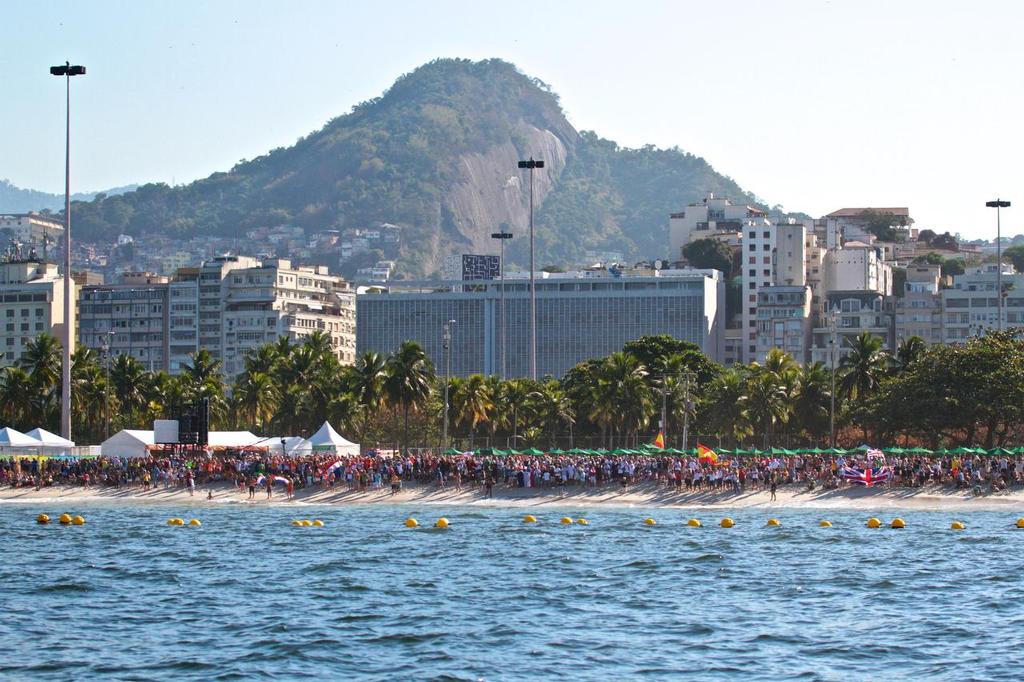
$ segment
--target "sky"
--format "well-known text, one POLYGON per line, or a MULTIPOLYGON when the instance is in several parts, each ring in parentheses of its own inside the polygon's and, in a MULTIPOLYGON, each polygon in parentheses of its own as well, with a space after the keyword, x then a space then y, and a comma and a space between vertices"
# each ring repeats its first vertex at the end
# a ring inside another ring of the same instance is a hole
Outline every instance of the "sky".
POLYGON ((63 193, 64 84, 48 74, 48 66, 69 61, 87 66, 88 74, 72 80, 73 192, 146 182, 186 183, 297 140, 358 103, 381 94, 399 76, 436 57, 503 58, 557 91, 572 125, 628 146, 678 147, 701 157, 768 203, 817 216, 849 206, 909 206, 917 227, 961 233, 965 238, 994 238, 995 217, 984 201, 1000 197, 1016 202, 1003 212, 1003 235, 1024 232, 1024 139, 1023 2, 853 1, 533 1, 498 3, 382 0, 372 3, 328 1, 82 1, 5 2, 5 34, 0 56, 0 176, 22 187, 63 193))

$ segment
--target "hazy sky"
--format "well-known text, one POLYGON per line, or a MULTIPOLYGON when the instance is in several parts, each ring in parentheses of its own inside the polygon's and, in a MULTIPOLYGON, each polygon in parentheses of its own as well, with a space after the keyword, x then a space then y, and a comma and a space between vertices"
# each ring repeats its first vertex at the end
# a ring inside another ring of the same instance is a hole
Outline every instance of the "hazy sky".
POLYGON ((435 57, 502 58, 550 84, 560 96, 571 123, 628 146, 676 146, 700 156, 766 201, 817 216, 844 206, 909 206, 919 226, 958 232, 971 237, 994 237, 994 215, 983 204, 998 195, 1016 202, 1004 215, 1004 234, 1024 233, 1024 137, 1020 129, 1024 104, 1024 2, 866 2, 679 2, 621 1, 411 2, 234 2, 11 2, 2 11, 5 29, 0 58, 0 175, 23 187, 63 192, 63 82, 48 75, 47 67, 68 60, 86 65, 89 74, 72 82, 74 191, 150 181, 184 183, 293 142, 360 101, 379 95, 398 76, 435 57))

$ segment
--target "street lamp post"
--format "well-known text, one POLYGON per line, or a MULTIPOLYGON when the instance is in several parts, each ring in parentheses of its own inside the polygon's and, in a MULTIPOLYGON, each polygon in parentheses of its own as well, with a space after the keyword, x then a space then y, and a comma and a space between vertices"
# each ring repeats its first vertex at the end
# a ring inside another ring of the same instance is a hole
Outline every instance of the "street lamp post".
POLYGON ((529 226, 530 257, 529 261, 530 271, 529 281, 530 297, 530 351, 529 355, 530 371, 530 378, 535 381, 537 377, 537 347, 536 324, 536 298, 535 275, 535 246, 534 223, 534 170, 545 166, 543 160, 535 160, 531 157, 528 161, 518 161, 518 169, 529 169, 530 181, 529 226))
POLYGON ((71 440, 71 348, 73 329, 72 315, 71 274, 70 167, 70 77, 86 74, 86 67, 79 65, 72 65, 68 61, 64 65, 50 67, 50 75, 66 77, 66 144, 64 246, 64 324, 61 402, 61 436, 71 440))
POLYGON ((505 230, 503 225, 501 232, 492 233, 491 238, 499 240, 500 246, 500 259, 499 263, 500 271, 500 310, 501 330, 500 375, 502 379, 507 378, 506 349, 507 333, 507 320, 505 310, 505 283, 504 279, 505 253, 505 240, 511 239, 513 235, 505 230))
POLYGON ((450 365, 451 351, 451 325, 455 324, 456 320, 448 320, 442 324, 442 329, 443 349, 445 356, 445 370, 443 410, 443 423, 442 450, 446 449, 448 445, 449 402, 450 365))
POLYGON ((103 356, 105 373, 104 394, 105 409, 104 432, 104 440, 109 439, 110 413, 109 388, 110 388, 110 358, 111 344, 115 332, 112 330, 107 333, 107 338, 104 342, 101 348, 103 356))
POLYGON ((997 331, 1002 331, 1003 327, 1003 300, 1002 277, 1001 246, 1001 208, 1011 206, 1011 202, 1004 200, 998 199, 986 202, 986 207, 993 207, 997 209, 997 299, 997 331))
POLYGON ((687 451, 688 445, 689 413, 692 407, 692 402, 690 399, 690 384, 691 376, 688 371, 684 378, 684 414, 682 439, 683 437, 682 449, 687 451))
POLYGON ((830 397, 830 448, 835 449, 835 384, 836 362, 836 313, 834 309, 827 314, 830 336, 829 344, 830 350, 830 365, 831 369, 830 376, 831 380, 830 397))

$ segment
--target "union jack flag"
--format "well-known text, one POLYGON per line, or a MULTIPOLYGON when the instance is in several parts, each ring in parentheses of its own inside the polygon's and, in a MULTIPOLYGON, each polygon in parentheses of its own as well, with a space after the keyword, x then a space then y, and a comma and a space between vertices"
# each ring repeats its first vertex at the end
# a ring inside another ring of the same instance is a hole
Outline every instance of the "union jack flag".
POLYGON ((855 485, 862 485, 869 487, 889 480, 891 473, 890 469, 886 466, 862 469, 855 467, 843 467, 841 471, 841 477, 855 485))

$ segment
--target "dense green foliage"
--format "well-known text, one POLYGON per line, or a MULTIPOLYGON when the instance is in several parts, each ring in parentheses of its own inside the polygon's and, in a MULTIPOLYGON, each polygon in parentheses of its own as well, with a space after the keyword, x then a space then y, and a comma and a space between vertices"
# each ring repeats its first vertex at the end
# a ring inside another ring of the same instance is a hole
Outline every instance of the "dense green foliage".
MULTIPOLYGON (((689 424, 690 445, 698 438, 710 444, 781 445, 828 444, 833 377, 820 363, 801 368, 784 352, 772 349, 763 362, 724 368, 710 361, 696 346, 669 337, 652 335, 628 343, 621 352, 580 363, 559 380, 502 379, 477 375, 449 379, 449 434, 459 446, 631 446, 654 440, 664 404, 668 443, 680 445, 684 422, 689 424)), ((210 398, 213 427, 247 429, 266 434, 311 435, 325 419, 362 445, 392 448, 442 445, 443 383, 418 344, 406 341, 391 357, 367 352, 352 366, 340 366, 325 335, 316 332, 298 346, 284 338, 250 353, 245 370, 227 391, 218 363, 202 350, 182 376, 148 372, 131 356, 117 357, 106 371, 93 351, 79 348, 72 367, 75 438, 84 443, 102 440, 109 398, 111 433, 122 428, 147 428, 171 408, 202 397, 210 398)), ((1024 337, 1006 332, 969 340, 963 345, 926 347, 917 336, 903 341, 894 356, 883 349, 880 340, 865 333, 853 340, 835 375, 837 432, 840 443, 915 443, 933 446, 983 443, 986 447, 1024 442, 1024 337)), ((56 432, 59 420, 60 350, 55 338, 44 334, 33 341, 17 366, 0 369, 0 423, 25 431, 38 425, 56 432)))
MULTIPOLYGON (((704 160, 676 149, 625 149, 590 132, 578 134, 564 116, 555 94, 544 84, 517 71, 513 65, 495 59, 477 62, 447 59, 434 61, 398 79, 384 95, 359 105, 298 142, 182 187, 148 184, 129 194, 74 204, 76 232, 82 240, 113 240, 117 235, 156 232, 182 237, 203 233, 234 236, 256 227, 293 224, 309 231, 370 226, 385 221, 403 226, 401 270, 416 275, 440 252, 466 248, 453 226, 469 218, 447 201, 459 176, 460 158, 510 144, 522 155, 530 153, 522 124, 551 132, 567 148, 567 164, 559 177, 548 167, 554 187, 537 212, 537 253, 542 263, 578 262, 588 250, 617 250, 631 259, 665 257, 667 215, 711 191, 738 201, 757 202, 733 181, 715 172, 704 160)), ((515 239, 510 245, 509 259, 523 264, 527 240, 515 239)), ((470 229, 490 233, 498 225, 470 225, 470 229)))
POLYGON ((704 269, 716 269, 724 273, 727 277, 731 276, 733 267, 733 258, 732 249, 725 243, 717 239, 706 238, 693 241, 682 248, 682 256, 694 267, 704 269))

